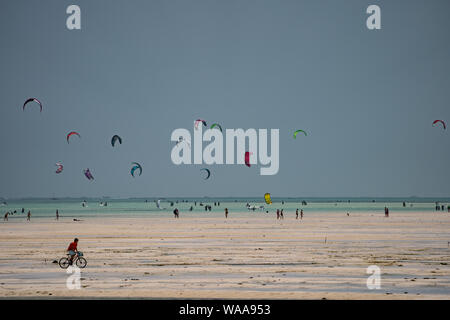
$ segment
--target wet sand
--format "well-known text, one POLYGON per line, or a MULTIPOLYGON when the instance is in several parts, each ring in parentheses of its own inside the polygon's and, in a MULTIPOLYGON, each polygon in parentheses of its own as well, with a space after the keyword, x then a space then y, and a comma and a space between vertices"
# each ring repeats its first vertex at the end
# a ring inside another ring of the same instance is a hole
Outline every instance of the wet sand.
POLYGON ((181 212, 180 219, 174 219, 170 212, 166 217, 155 217, 85 218, 79 223, 63 217, 58 221, 48 218, 34 218, 28 223, 25 217, 0 223, 0 298, 47 297, 195 298, 276 299, 450 299, 450 213, 393 213, 386 219, 383 212, 363 213, 322 212, 309 214, 306 210, 304 220, 295 220, 295 212, 285 212, 285 220, 277 220, 275 213, 230 212, 229 218, 225 219, 223 214, 209 213, 194 216, 181 212), (89 264, 81 272, 81 289, 69 290, 66 286, 67 272, 51 261, 58 260, 65 255, 65 250, 74 237, 80 238, 79 247, 89 264), (369 274, 365 272, 369 265, 377 265, 381 270, 381 289, 368 290, 366 283, 369 274))

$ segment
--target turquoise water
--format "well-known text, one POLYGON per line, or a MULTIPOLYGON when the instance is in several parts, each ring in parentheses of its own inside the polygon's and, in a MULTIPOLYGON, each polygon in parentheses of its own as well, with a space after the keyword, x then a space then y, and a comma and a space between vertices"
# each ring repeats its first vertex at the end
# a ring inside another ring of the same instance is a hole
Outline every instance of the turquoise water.
POLYGON ((273 212, 277 209, 284 209, 285 213, 293 212, 297 209, 303 209, 305 213, 310 212, 348 212, 352 213, 377 212, 384 213, 384 206, 388 207, 391 213, 400 211, 405 212, 435 212, 435 201, 444 206, 447 213, 447 205, 450 205, 450 198, 343 198, 272 198, 272 205, 265 204, 262 198, 165 198, 161 198, 161 210, 156 207, 155 199, 149 198, 147 199, 86 199, 87 207, 82 206, 83 199, 39 199, 17 200, 4 200, 7 204, 0 205, 0 213, 11 212, 17 210, 16 214, 10 215, 10 219, 25 217, 27 212, 31 209, 32 217, 54 217, 57 208, 61 217, 70 217, 74 218, 92 216, 139 216, 143 215, 158 216, 171 216, 174 208, 178 208, 181 215, 202 215, 206 214, 204 207, 199 204, 212 206, 210 213, 223 213, 226 207, 230 212, 247 211, 246 204, 257 207, 255 214, 267 211, 273 212), (100 202, 107 202, 108 206, 100 206, 100 202), (300 204, 304 199, 308 205, 300 204), (25 214, 21 213, 21 208, 25 208, 25 214), (258 206, 264 206, 264 210, 260 210, 258 206), (188 211, 192 205, 194 211, 188 211), (220 205, 214 205, 215 202, 220 202, 220 205), (403 201, 407 203, 403 208, 403 201))

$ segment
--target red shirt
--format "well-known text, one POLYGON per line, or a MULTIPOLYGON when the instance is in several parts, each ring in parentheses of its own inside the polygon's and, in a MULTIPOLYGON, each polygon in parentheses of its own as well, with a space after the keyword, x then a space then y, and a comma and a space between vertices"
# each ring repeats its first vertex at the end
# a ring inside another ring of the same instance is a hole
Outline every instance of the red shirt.
POLYGON ((69 251, 71 250, 73 251, 77 250, 77 244, 76 242, 72 242, 72 244, 71 242, 67 250, 69 251))

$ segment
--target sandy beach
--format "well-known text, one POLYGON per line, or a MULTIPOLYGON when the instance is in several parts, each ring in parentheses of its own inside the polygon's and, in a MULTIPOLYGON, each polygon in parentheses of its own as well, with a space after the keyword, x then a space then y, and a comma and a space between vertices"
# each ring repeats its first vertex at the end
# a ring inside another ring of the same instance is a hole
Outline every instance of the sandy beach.
POLYGON ((306 212, 303 220, 295 220, 295 212, 285 212, 285 220, 277 220, 274 213, 248 212, 230 212, 228 220, 220 213, 206 213, 202 216, 190 216, 181 212, 180 219, 174 219, 170 212, 166 217, 87 217, 78 222, 62 217, 58 222, 53 218, 34 218, 28 223, 25 217, 0 222, 0 298, 51 297, 63 298, 76 297, 164 298, 305 299, 450 299, 450 213, 443 212, 431 213, 396 213, 385 219, 382 212, 345 214, 341 212, 306 212), (80 238, 79 250, 83 252, 89 264, 81 272, 81 289, 69 290, 66 286, 67 272, 51 261, 64 257, 65 250, 74 237, 80 238), (365 271, 369 265, 377 265, 381 270, 381 289, 369 290, 365 284, 369 275, 365 271))

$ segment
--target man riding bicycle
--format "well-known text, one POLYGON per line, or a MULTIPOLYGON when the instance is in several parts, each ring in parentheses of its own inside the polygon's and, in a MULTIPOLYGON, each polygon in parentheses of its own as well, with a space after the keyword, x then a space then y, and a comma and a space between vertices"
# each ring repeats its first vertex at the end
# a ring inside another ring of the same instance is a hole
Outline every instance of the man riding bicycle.
POLYGON ((78 238, 75 238, 73 242, 69 244, 69 246, 67 250, 69 255, 70 255, 69 264, 72 265, 73 261, 73 260, 75 256, 78 252, 77 247, 78 242, 78 238))

